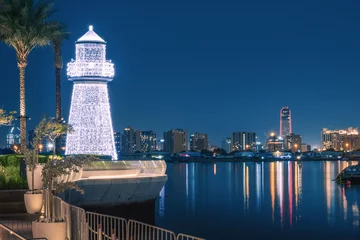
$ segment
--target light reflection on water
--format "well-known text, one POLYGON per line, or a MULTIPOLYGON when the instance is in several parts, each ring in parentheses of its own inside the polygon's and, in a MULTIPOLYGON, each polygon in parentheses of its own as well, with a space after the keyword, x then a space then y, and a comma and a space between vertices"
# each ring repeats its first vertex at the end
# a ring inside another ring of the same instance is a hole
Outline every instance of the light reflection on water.
POLYGON ((359 239, 359 212, 360 186, 353 186, 346 188, 341 187, 333 181, 341 170, 350 165, 358 164, 358 161, 348 162, 341 161, 327 162, 298 162, 286 161, 288 162, 242 163, 169 163, 167 168, 168 182, 162 191, 158 200, 156 214, 156 225, 178 232, 184 232, 208 239, 263 239, 271 237, 278 239, 303 239, 335 239, 340 238, 359 239))

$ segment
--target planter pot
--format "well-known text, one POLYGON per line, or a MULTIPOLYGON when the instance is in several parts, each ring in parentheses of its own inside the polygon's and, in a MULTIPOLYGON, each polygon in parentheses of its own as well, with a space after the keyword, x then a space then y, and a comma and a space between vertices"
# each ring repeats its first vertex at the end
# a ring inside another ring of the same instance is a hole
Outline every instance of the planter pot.
POLYGON ((32 221, 32 228, 33 238, 45 238, 48 240, 66 240, 66 222, 62 222, 50 223, 34 221, 33 223, 32 221))
POLYGON ((32 189, 32 185, 31 187, 32 181, 32 173, 26 168, 27 175, 28 187, 31 191, 32 190, 42 190, 43 186, 42 180, 41 175, 42 177, 42 170, 44 166, 45 165, 39 164, 38 163, 37 167, 34 172, 34 188, 32 189))
POLYGON ((31 214, 40 213, 43 205, 43 194, 41 193, 37 194, 24 194, 24 200, 27 213, 31 214))

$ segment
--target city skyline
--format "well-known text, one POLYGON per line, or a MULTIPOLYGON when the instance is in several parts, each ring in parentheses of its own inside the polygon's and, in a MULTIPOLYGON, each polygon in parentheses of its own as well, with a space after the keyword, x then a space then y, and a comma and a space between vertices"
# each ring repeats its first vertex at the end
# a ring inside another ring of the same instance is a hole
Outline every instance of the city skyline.
MULTIPOLYGON (((336 129, 359 126, 360 113, 353 110, 360 107, 356 100, 356 90, 360 76, 360 47, 356 44, 360 39, 358 28, 360 21, 356 16, 360 9, 360 3, 346 3, 335 1, 320 1, 315 3, 309 0, 300 3, 289 3, 285 6, 279 2, 239 3, 233 0, 219 6, 216 1, 198 2, 185 2, 181 4, 163 4, 159 2, 120 3, 114 0, 112 9, 96 1, 78 1, 68 8, 69 0, 55 4, 59 11, 55 16, 66 23, 71 33, 69 40, 63 43, 63 62, 71 61, 74 49, 73 44, 86 26, 93 24, 101 36, 109 41, 109 57, 116 65, 116 76, 110 93, 114 130, 118 131, 129 125, 139 128, 153 130, 159 136, 169 128, 184 128, 191 132, 203 132, 209 134, 209 141, 220 146, 221 140, 236 131, 256 132, 261 141, 265 140, 265 133, 278 132, 279 125, 278 112, 285 105, 292 109, 293 131, 303 136, 303 141, 312 145, 320 145, 319 133, 323 128, 336 129), (349 85, 346 98, 323 98, 323 92, 333 92, 344 87, 344 82, 349 85), (76 18, 78 6, 84 9, 81 19, 76 18), (340 109, 348 115, 334 114, 334 109, 340 109), (306 12, 310 5, 314 12, 306 12), (205 103, 196 107, 192 103, 205 103), (342 33, 334 35, 338 30, 342 33), (214 19, 214 14, 220 17, 214 19), (186 14, 187 20, 182 20, 186 14), (95 15, 100 12, 108 13, 95 15)), ((51 93, 55 90, 52 48, 36 49, 30 56, 27 71, 27 98, 28 114, 31 119, 28 123, 29 129, 34 128, 44 114, 54 116, 55 100, 51 93)), ((3 89, 0 100, 5 110, 18 110, 18 71, 13 50, 0 43, 0 69, 3 89)), ((63 116, 68 121, 72 84, 66 82, 66 73, 63 69, 63 116)), ((4 137, 10 130, 3 126, 0 133, 4 137)), ((6 145, 2 139, 0 145, 6 145)))

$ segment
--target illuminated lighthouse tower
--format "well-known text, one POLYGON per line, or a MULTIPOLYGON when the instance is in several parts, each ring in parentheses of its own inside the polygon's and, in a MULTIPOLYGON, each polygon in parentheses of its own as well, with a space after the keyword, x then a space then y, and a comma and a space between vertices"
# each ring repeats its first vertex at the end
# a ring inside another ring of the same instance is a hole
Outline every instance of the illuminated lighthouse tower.
POLYGON ((69 118, 69 124, 73 126, 74 132, 67 134, 66 147, 65 155, 80 154, 90 154, 111 155, 113 160, 117 160, 117 156, 114 141, 113 129, 109 101, 107 83, 113 80, 114 74, 114 66, 110 60, 106 60, 106 42, 93 31, 93 27, 91 25, 88 32, 76 41, 76 59, 68 63, 67 68, 68 81, 73 81, 73 88, 69 118))

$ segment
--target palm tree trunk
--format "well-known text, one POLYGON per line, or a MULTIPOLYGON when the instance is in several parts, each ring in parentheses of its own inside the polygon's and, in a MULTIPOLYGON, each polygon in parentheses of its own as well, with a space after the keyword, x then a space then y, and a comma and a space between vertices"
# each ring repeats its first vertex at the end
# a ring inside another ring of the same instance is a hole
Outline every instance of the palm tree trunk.
MULTIPOLYGON (((62 119, 62 115, 61 98, 61 70, 63 65, 61 51, 61 43, 57 44, 54 44, 54 49, 55 55, 54 60, 56 79, 56 119, 59 123, 62 119)), ((61 146, 62 136, 61 136, 55 140, 54 148, 56 145, 56 154, 61 155, 61 146)))
POLYGON ((20 146, 22 152, 26 147, 26 121, 27 119, 26 114, 25 95, 25 76, 26 60, 25 63, 18 63, 19 70, 20 76, 20 146))

